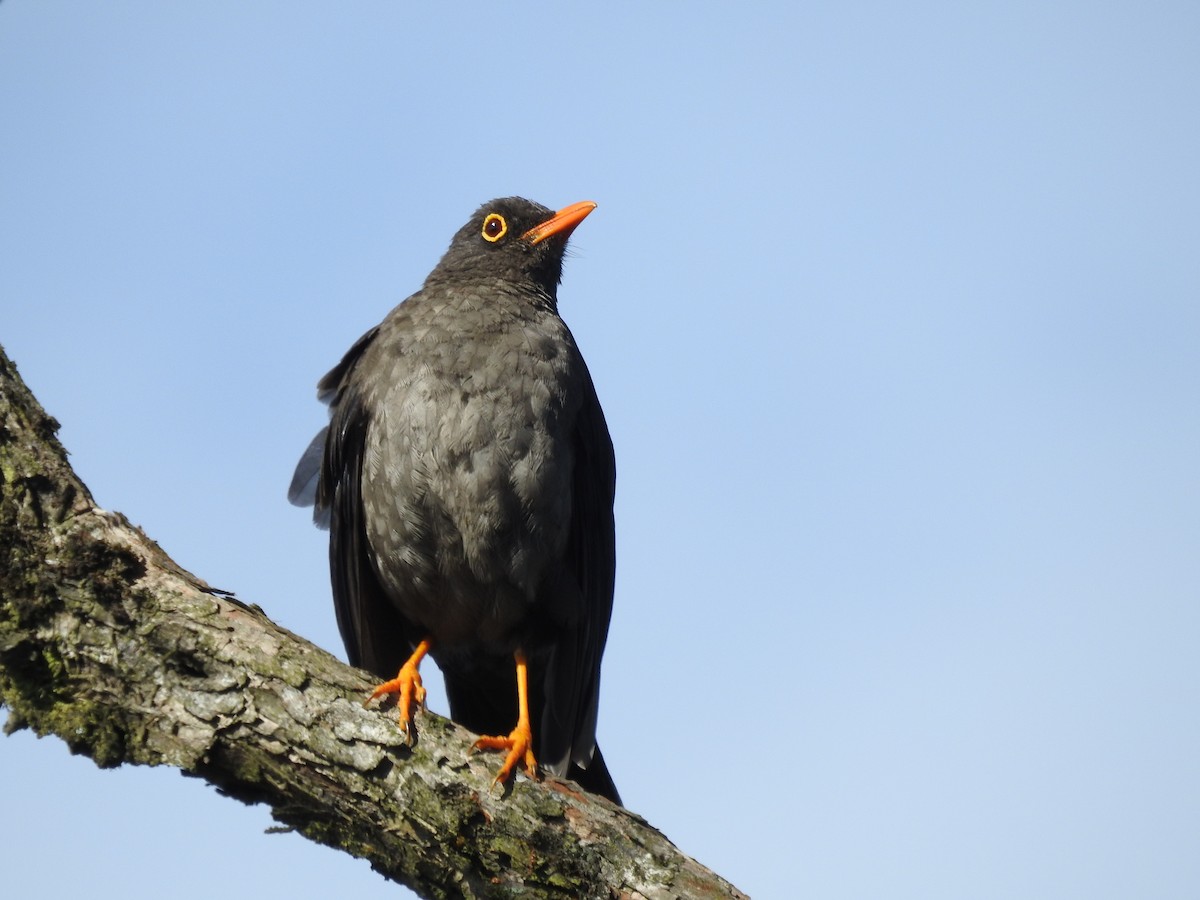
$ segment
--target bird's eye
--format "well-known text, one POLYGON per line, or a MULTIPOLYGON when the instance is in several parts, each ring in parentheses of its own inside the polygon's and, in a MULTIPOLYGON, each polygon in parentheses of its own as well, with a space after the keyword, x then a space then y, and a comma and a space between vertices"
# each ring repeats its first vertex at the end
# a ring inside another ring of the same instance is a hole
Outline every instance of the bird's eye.
POLYGON ((504 217, 495 213, 491 213, 484 219, 482 230, 482 235, 484 239, 490 242, 495 242, 499 240, 506 234, 508 227, 504 217))

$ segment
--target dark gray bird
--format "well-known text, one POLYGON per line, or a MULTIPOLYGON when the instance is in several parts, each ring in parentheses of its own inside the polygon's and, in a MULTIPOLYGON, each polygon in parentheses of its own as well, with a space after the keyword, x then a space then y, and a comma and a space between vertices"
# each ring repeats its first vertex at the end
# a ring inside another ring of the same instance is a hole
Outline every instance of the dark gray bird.
POLYGON ((398 693, 402 728, 415 740, 414 714, 425 698, 417 666, 428 652, 443 671, 453 720, 482 735, 475 748, 508 751, 497 781, 507 780, 518 765, 536 777, 538 764, 618 803, 620 799, 595 740, 601 664, 611 613, 615 566, 613 447, 591 377, 572 335, 558 313, 556 296, 567 238, 596 205, 580 202, 556 212, 520 197, 487 202, 462 227, 424 285, 359 340, 318 385, 318 398, 330 406, 331 423, 316 436, 297 466, 288 498, 298 505, 315 505, 314 519, 330 530, 331 579, 338 624, 351 662, 387 679, 371 697, 398 693))

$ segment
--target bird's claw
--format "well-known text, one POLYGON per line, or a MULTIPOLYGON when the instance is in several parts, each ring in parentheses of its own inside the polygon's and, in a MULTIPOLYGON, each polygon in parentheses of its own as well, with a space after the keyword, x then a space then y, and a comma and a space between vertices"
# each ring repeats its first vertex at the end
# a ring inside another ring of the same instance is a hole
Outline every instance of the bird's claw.
POLYGON ((539 780, 537 764, 532 747, 532 734, 530 729, 519 722, 516 728, 507 736, 483 736, 476 740, 471 748, 471 752, 499 750, 508 751, 505 760, 493 783, 493 787, 498 784, 507 783, 512 777, 515 770, 519 767, 523 769, 531 780, 539 780))
POLYGON ((396 677, 377 686, 363 704, 365 708, 374 699, 390 694, 397 694, 399 725, 408 746, 412 746, 416 742, 417 736, 415 717, 417 710, 425 710, 427 693, 416 665, 410 660, 400 670, 396 677))

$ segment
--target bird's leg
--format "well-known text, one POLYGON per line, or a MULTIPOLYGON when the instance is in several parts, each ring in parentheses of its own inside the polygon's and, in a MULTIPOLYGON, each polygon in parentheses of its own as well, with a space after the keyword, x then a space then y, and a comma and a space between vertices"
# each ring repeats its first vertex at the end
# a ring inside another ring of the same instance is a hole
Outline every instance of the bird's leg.
POLYGON ((533 739, 529 712, 528 691, 528 668, 525 654, 520 650, 516 650, 515 655, 519 710, 518 723, 508 736, 482 736, 472 745, 472 750, 507 750, 507 756, 493 784, 508 782, 518 764, 522 766, 531 779, 538 780, 537 765, 532 748, 533 739))
POLYGON ((417 733, 414 720, 416 709, 425 707, 426 692, 418 670, 420 663, 432 646, 431 639, 427 638, 420 642, 412 654, 400 669, 396 677, 377 686, 372 693, 364 702, 364 707, 373 700, 386 694, 398 694, 399 724, 410 746, 415 742, 417 733))

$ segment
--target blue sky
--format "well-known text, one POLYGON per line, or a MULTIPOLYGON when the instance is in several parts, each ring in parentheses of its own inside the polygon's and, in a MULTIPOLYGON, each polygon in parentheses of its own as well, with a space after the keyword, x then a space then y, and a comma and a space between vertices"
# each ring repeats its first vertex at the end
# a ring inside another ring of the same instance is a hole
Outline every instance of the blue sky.
MULTIPOLYGON (((625 800, 683 848, 757 897, 888 898, 1195 898, 1200 883, 1200 164, 1200 7, 1190 3, 618 4, 558 8, 499 4, 8 2, 0 3, 0 340, 50 414, 98 504, 126 512, 182 564, 324 647, 340 651, 327 584, 324 537, 283 496, 296 458, 323 419, 314 384, 359 334, 420 285, 458 227, 483 200, 517 193, 556 208, 584 198, 600 205, 575 234, 559 303, 589 361, 618 450, 618 579, 599 738, 625 800)), ((169 769, 101 770, 23 732, 0 742, 5 888, 14 895, 118 897, 320 896, 393 897, 398 892, 361 863, 291 836, 263 835, 271 819, 169 769)))

